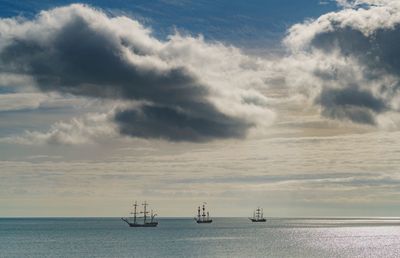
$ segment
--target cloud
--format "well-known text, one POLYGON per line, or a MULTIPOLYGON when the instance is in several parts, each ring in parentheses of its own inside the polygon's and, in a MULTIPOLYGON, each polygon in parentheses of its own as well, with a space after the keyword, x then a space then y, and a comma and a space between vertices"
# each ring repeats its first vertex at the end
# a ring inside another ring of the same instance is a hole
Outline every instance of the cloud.
MULTIPOLYGON (((114 202, 120 196, 136 196, 164 200, 165 196, 171 196, 183 202, 190 196, 194 199, 204 198, 205 194, 217 205, 236 198, 244 205, 253 199, 263 196, 265 202, 278 207, 284 202, 284 206, 291 207, 295 195, 297 201, 313 203, 317 206, 328 208, 335 204, 346 210, 344 203, 355 205, 365 204, 365 208, 376 203, 388 203, 389 209, 398 198, 400 176, 398 172, 398 147, 400 143, 400 132, 377 132, 369 134, 356 134, 346 136, 269 139, 249 139, 248 141, 218 142, 207 144, 170 144, 163 142, 154 143, 142 140, 140 144, 125 143, 122 149, 111 151, 94 146, 82 146, 66 153, 60 147, 36 146, 32 148, 36 155, 49 155, 62 157, 30 157, 26 159, 27 152, 14 152, 8 162, 6 157, 1 156, 0 195, 11 203, 18 203, 26 198, 40 202, 47 198, 65 199, 65 192, 77 193, 73 197, 73 205, 82 201, 82 196, 91 195, 90 202, 104 202, 104 198, 110 198, 110 203, 118 207, 114 202), (148 152, 143 146, 154 146, 148 152), (144 185, 152 191, 142 191, 144 185), (15 192, 24 188, 27 192, 15 192), (384 145, 385 156, 381 154, 384 145)), ((176 212, 183 210, 181 206, 174 203, 173 207, 176 212)))
POLYGON ((255 84, 262 84, 259 75, 263 68, 259 62, 242 54, 238 49, 217 43, 207 43, 201 38, 194 38, 189 36, 171 35, 167 41, 161 41, 153 37, 150 30, 136 21, 126 17, 110 17, 100 11, 84 5, 75 4, 69 6, 43 11, 33 20, 5 19, 0 20, 0 32, 2 39, 0 46, 0 74, 14 74, 32 78, 37 88, 44 92, 57 92, 89 97, 125 101, 140 102, 141 106, 117 111, 113 120, 119 127, 119 132, 133 137, 160 138, 176 141, 205 141, 221 138, 244 138, 250 128, 271 123, 274 115, 267 106, 268 98, 251 88, 255 84))
POLYGON ((48 94, 35 92, 31 92, 2 93, 0 91, 0 112, 5 112, 24 111, 42 109, 42 110, 51 109, 73 108, 77 109, 81 109, 88 105, 92 105, 96 101, 91 101, 87 99, 78 97, 50 93, 48 94))
POLYGON ((368 6, 375 5, 383 5, 391 2, 394 0, 336 0, 337 4, 340 6, 347 8, 370 7, 368 6))
POLYGON ((332 2, 328 1, 319 1, 318 4, 321 5, 328 5, 332 2))
POLYGON ((400 80, 400 19, 400 3, 396 1, 341 1, 343 4, 347 3, 356 8, 347 8, 340 11, 326 14, 313 21, 308 21, 291 27, 284 41, 290 52, 290 56, 285 61, 291 69, 299 63, 306 63, 310 66, 299 71, 299 67, 295 67, 293 71, 287 72, 298 74, 303 72, 305 79, 294 82, 291 87, 304 89, 306 83, 307 93, 316 105, 320 106, 322 110, 321 114, 331 118, 351 121, 357 123, 373 125, 380 125, 380 121, 390 119, 395 120, 400 107, 397 103, 400 96, 399 92, 400 80))
POLYGON ((374 124, 375 122, 373 112, 377 112, 378 113, 383 112, 386 108, 384 102, 380 100, 375 98, 370 92, 366 91, 359 90, 355 88, 346 88, 344 89, 323 89, 320 96, 318 100, 319 102, 324 108, 323 114, 329 117, 336 118, 340 119, 347 118, 355 122, 369 124, 374 124))
POLYGON ((175 33, 163 41, 153 37, 151 30, 133 19, 121 16, 108 16, 101 11, 84 5, 77 4, 42 12, 33 20, 5 19, 0 20, 0 86, 13 87, 22 84, 34 85, 45 93, 54 92, 124 103, 110 113, 107 123, 114 124, 117 133, 133 137, 199 142, 228 138, 243 138, 255 131, 262 132, 277 118, 284 123, 302 116, 320 113, 322 122, 331 119, 374 127, 396 129, 400 127, 400 61, 400 2, 388 0, 365 0, 361 1, 338 1, 344 8, 340 11, 328 13, 316 19, 293 25, 288 31, 283 43, 288 52, 282 56, 257 57, 244 55, 239 49, 216 42, 206 42, 201 36, 195 37, 175 33))
POLYGON ((117 130, 115 126, 111 121, 114 114, 112 111, 108 113, 89 113, 80 118, 75 118, 67 122, 58 122, 51 126, 51 129, 45 133, 33 131, 34 132, 28 131, 22 136, 15 136, 0 138, 0 142, 9 143, 25 144, 29 145, 34 144, 61 144, 72 145, 92 143, 99 142, 103 142, 111 138, 111 139, 118 136, 117 130))
POLYGON ((27 110, 31 109, 35 109, 39 107, 44 100, 46 100, 46 95, 42 94, 34 93, 8 93, 6 94, 0 94, 0 112, 9 111, 27 110))
MULTIPOLYGON (((235 120, 228 116, 221 113, 215 113, 215 109, 207 110, 203 110, 199 114, 194 116, 171 108, 164 108, 152 106, 147 106, 139 110, 134 109, 121 111, 116 115, 115 119, 120 126, 121 133, 123 134, 147 138, 158 138, 162 136, 174 141, 202 141, 207 140, 211 136, 218 138, 236 137, 241 138, 245 136, 246 128, 252 125, 239 120, 235 120), (208 117, 208 114, 213 115, 208 117)), ((211 107, 205 106, 204 108, 208 109, 211 107)))

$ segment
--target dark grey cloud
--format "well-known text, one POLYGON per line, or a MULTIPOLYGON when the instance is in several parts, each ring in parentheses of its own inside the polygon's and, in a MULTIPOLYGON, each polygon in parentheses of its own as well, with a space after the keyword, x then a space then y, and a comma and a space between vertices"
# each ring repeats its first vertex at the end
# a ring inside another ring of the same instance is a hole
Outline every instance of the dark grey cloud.
MULTIPOLYGON (((265 109, 264 100, 258 100, 259 96, 245 95, 242 99, 255 98, 251 103, 224 96, 224 90, 230 94, 236 89, 225 89, 223 85, 217 94, 199 74, 183 62, 174 62, 174 58, 181 58, 185 54, 190 56, 190 52, 181 54, 178 49, 174 49, 171 42, 162 42, 152 37, 147 30, 135 21, 125 18, 117 17, 111 18, 98 11, 82 5, 74 5, 52 10, 45 13, 50 19, 39 16, 36 20, 23 22, 14 25, 20 32, 7 36, 7 43, 0 47, 0 73, 31 75, 40 90, 46 92, 58 92, 97 98, 140 102, 145 103, 138 107, 118 110, 113 121, 117 123, 122 134, 138 137, 151 138, 162 138, 174 141, 203 141, 220 138, 237 138, 244 137, 246 133, 256 122, 248 122, 251 118, 221 111, 214 102, 220 98, 235 110, 245 110, 247 106, 258 106, 265 109), (30 31, 24 31, 23 26, 30 27, 30 31)), ((195 51, 200 47, 208 48, 209 52, 201 50, 207 55, 219 54, 210 46, 200 46, 195 42, 185 51, 195 51)))
MULTIPOLYGON (((197 79, 182 67, 172 68, 161 71, 154 68, 146 70, 137 65, 131 63, 124 58, 123 48, 118 38, 106 31, 91 28, 90 23, 82 17, 76 17, 65 24, 53 35, 53 39, 45 45, 33 39, 16 39, 0 52, 1 69, 16 73, 23 72, 32 75, 37 82, 37 86, 44 91, 57 91, 93 97, 123 99, 146 100, 168 105, 187 106, 194 102, 203 102, 208 93, 207 88, 197 82, 197 79)), ((140 56, 147 55, 143 52, 140 56)))
POLYGON ((376 124, 375 117, 375 113, 379 113, 384 112, 387 108, 384 101, 372 95, 370 92, 361 90, 356 87, 350 87, 352 88, 336 89, 331 89, 327 88, 323 89, 320 95, 316 101, 319 104, 323 107, 322 115, 337 119, 347 119, 359 123, 374 125, 376 124))
MULTIPOLYGON (((364 81, 354 82, 341 82, 341 78, 335 78, 335 83, 340 82, 344 87, 340 89, 334 88, 324 87, 316 102, 323 107, 322 115, 337 119, 348 119, 357 123, 376 125, 376 114, 384 113, 390 109, 383 98, 374 96, 371 88, 362 87, 370 81, 377 80, 384 75, 400 76, 400 24, 393 28, 379 29, 370 35, 366 35, 361 31, 351 27, 339 28, 328 32, 324 32, 316 34, 311 43, 312 47, 331 53, 339 49, 342 56, 358 60, 358 65, 362 67, 364 81), (352 85, 357 82, 359 85, 352 85), (349 85, 343 85, 343 84, 349 83, 349 85)), ((399 83, 388 85, 383 84, 379 86, 379 95, 390 95, 397 94, 399 89, 399 83)))
POLYGON ((198 142, 207 141, 216 138, 225 138, 234 137, 239 138, 244 137, 246 130, 252 125, 238 119, 236 119, 217 112, 210 106, 205 105, 201 108, 205 110, 194 115, 186 112, 167 107, 151 106, 145 106, 139 110, 125 110, 117 113, 115 119, 120 126, 120 130, 122 134, 145 138, 163 138, 174 141, 193 141, 198 142))
POLYGON ((350 8, 327 14, 320 17, 315 21, 296 25, 291 28, 285 42, 293 52, 295 58, 300 58, 316 67, 308 69, 316 79, 313 83, 318 84, 319 90, 317 94, 310 94, 315 97, 314 102, 322 107, 322 115, 331 118, 342 120, 347 120, 363 124, 377 125, 378 117, 400 112, 396 101, 400 96, 400 25, 400 5, 399 1, 385 0, 378 5, 371 4, 374 1, 359 1, 352 3, 348 7, 355 5, 354 9, 350 8))
MULTIPOLYGON (((370 35, 366 35, 359 29, 348 26, 343 28, 339 27, 331 31, 323 32, 316 34, 311 43, 311 46, 329 52, 339 49, 344 56, 351 56, 356 58, 370 69, 377 70, 382 70, 400 75, 400 24, 398 24, 391 28, 381 28, 376 30, 370 35)), ((365 77, 371 77, 371 70, 366 70, 365 77)))

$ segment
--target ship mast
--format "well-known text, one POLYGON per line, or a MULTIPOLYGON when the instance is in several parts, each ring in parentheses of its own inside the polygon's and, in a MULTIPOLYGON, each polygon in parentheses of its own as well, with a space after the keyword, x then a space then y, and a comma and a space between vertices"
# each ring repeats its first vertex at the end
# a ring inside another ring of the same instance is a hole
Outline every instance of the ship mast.
POLYGON ((204 222, 206 216, 205 209, 205 205, 203 202, 202 211, 203 209, 202 218, 204 222))
POLYGON ((200 213, 200 206, 198 206, 198 220, 200 221, 201 216, 200 213))
POLYGON ((260 208, 258 207, 256 211, 257 219, 260 219, 260 208))
POLYGON ((147 216, 147 212, 148 213, 150 212, 146 211, 147 205, 148 205, 146 201, 143 203, 142 204, 144 208, 143 209, 143 213, 144 223, 146 223, 147 216))
POLYGON ((152 211, 154 210, 151 210, 151 222, 153 223, 155 216, 157 216, 157 214, 152 211))
POLYGON ((134 217, 134 224, 136 224, 137 214, 137 201, 135 201, 134 205, 133 203, 134 209, 133 215, 134 217))

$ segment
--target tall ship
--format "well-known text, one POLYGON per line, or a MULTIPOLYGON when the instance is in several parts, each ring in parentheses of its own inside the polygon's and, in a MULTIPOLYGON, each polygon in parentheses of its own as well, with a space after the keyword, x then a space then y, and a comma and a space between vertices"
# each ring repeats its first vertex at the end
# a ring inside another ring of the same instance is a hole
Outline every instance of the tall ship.
POLYGON ((155 221, 155 217, 158 215, 153 212, 153 210, 149 211, 148 211, 147 207, 149 204, 145 201, 143 204, 142 202, 143 210, 139 212, 137 210, 138 205, 136 201, 133 205, 134 208, 131 214, 134 217, 120 218, 125 222, 131 227, 157 227, 158 223, 159 222, 155 221))
POLYGON ((207 203, 203 203, 202 208, 199 206, 198 205, 198 210, 197 217, 194 218, 198 224, 205 223, 212 223, 212 218, 211 220, 209 214, 208 210, 206 213, 205 204, 207 203), (202 209, 202 213, 201 211, 202 209))
POLYGON ((263 209, 261 209, 258 207, 253 213, 253 217, 248 218, 253 222, 266 222, 266 218, 263 217, 263 209))

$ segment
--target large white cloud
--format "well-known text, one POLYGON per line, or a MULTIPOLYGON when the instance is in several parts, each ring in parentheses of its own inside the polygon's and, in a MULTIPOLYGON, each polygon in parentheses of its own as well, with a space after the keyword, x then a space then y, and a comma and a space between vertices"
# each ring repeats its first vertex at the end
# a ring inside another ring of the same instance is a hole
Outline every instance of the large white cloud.
POLYGON ((34 20, 4 19, 0 20, 0 84, 31 83, 45 93, 51 91, 125 102, 111 113, 108 123, 115 124, 118 131, 124 135, 145 138, 160 138, 176 141, 205 141, 221 138, 244 138, 252 128, 264 128, 273 122, 275 115, 302 114, 299 109, 317 108, 323 117, 340 121, 387 128, 400 128, 400 61, 400 2, 389 0, 362 0, 356 1, 338 1, 344 8, 340 11, 328 13, 316 19, 296 24, 289 29, 283 43, 288 52, 283 56, 265 58, 245 55, 239 49, 216 42, 207 42, 201 37, 184 36, 177 33, 163 41, 153 37, 150 30, 131 18, 123 17, 110 17, 100 11, 84 5, 73 5, 41 12, 34 20))
POLYGON ((351 8, 346 8, 340 11, 326 14, 315 20, 297 24, 290 28, 284 42, 290 53, 285 63, 290 68, 286 70, 289 75, 293 74, 297 75, 304 74, 303 79, 289 82, 289 86, 306 91, 316 105, 321 107, 323 115, 331 118, 372 125, 389 125, 398 127, 400 72, 400 1, 346 1, 351 8), (299 67, 300 63, 306 64, 307 67, 299 67))
POLYGON ((176 141, 205 141, 217 138, 244 137, 250 128, 269 124, 273 118, 273 114, 268 107, 268 99, 253 88, 254 84, 263 84, 259 74, 264 70, 262 62, 244 55, 238 49, 215 43, 207 43, 201 38, 173 35, 166 41, 161 41, 153 37, 150 30, 136 21, 126 17, 110 17, 98 10, 79 4, 43 11, 34 20, 8 19, 0 19, 0 74, 30 76, 38 88, 45 92, 53 91, 83 96, 126 101, 141 102, 141 107, 124 108, 115 113, 114 121, 122 134, 138 137, 151 138, 163 138, 176 141))

